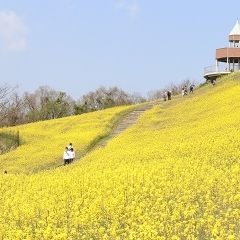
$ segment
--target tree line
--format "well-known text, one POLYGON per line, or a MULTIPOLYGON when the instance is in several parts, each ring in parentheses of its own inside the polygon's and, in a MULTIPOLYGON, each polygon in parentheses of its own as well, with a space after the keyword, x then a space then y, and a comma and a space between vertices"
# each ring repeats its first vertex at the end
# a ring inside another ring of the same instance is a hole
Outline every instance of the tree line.
POLYGON ((163 89, 159 90, 150 91, 147 93, 147 97, 142 97, 140 93, 136 93, 130 94, 115 86, 107 88, 103 86, 82 96, 76 101, 72 99, 72 97, 63 92, 54 90, 48 86, 41 86, 33 93, 25 92, 21 97, 17 91, 18 85, 13 86, 6 84, 0 87, 0 126, 14 126, 22 124, 59 118, 91 112, 113 107, 136 104, 149 101, 153 101, 162 98, 163 91, 171 90, 173 95, 180 94, 183 86, 189 86, 197 83, 187 78, 179 84, 171 83, 163 89))

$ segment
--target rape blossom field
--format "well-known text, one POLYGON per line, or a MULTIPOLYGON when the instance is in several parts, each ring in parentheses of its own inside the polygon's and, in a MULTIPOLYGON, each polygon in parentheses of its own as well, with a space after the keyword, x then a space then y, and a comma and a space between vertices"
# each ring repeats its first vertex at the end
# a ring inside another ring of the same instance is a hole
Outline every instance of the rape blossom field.
MULTIPOLYGON (((73 142, 76 152, 76 158, 81 157, 93 145, 102 138, 106 137, 111 131, 111 129, 116 121, 123 116, 136 107, 137 106, 127 106, 125 107, 121 107, 109 109, 103 111, 68 117, 23 125, 18 126, 21 140, 24 144, 21 144, 16 150, 0 156, 0 168, 11 173, 32 173, 49 168, 58 166, 63 163, 62 158, 63 152, 66 146, 71 142, 73 142)), ((16 127, 8 128, 6 130, 16 129, 16 127)), ((0 131, 5 131, 4 127, 0 131)))
MULTIPOLYGON (((39 162, 48 160, 36 154, 34 159, 25 159, 23 147, 28 144, 29 152, 48 151, 64 145, 69 140, 69 135, 64 133, 69 126, 76 130, 75 117, 70 117, 67 125, 60 124, 64 119, 54 121, 57 129, 61 129, 62 137, 54 130, 32 133, 36 129, 40 129, 40 125, 50 125, 51 121, 22 126, 26 131, 25 144, 18 149, 18 160, 14 166, 15 158, 11 159, 14 151, 6 156, 12 168, 18 170, 18 174, 7 174, 0 178, 1 189, 0 222, 0 239, 73 239, 142 239, 176 240, 195 239, 240 239, 240 121, 240 80, 228 78, 227 81, 222 80, 213 88, 209 85, 197 90, 192 96, 179 97, 155 106, 141 116, 136 124, 108 143, 106 147, 91 152, 72 165, 31 174, 20 173, 25 164, 45 168, 39 162), (53 134, 56 139, 46 143, 46 148, 39 138, 46 139, 53 134), (31 137, 27 138, 27 133, 31 133, 31 137)), ((117 111, 122 112, 125 107, 83 115, 81 121, 85 120, 90 132, 95 132, 100 127, 94 122, 101 117, 104 130, 117 111), (108 117, 104 117, 107 112, 108 117)), ((80 130, 73 142, 79 149, 83 144, 83 139, 93 139, 95 135, 88 136, 84 131, 80 130)), ((0 160, 2 165, 8 161, 2 156, 0 160)))

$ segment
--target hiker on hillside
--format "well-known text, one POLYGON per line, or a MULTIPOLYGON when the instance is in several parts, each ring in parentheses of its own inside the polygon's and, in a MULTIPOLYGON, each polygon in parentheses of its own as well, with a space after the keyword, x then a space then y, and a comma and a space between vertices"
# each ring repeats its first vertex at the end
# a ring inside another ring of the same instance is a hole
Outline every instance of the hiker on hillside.
POLYGON ((73 148, 71 148, 69 152, 69 163, 72 163, 74 161, 75 157, 75 153, 73 148))
POLYGON ((168 100, 171 100, 171 96, 172 94, 170 90, 167 91, 168 100))
POLYGON ((186 85, 184 88, 184 95, 188 95, 188 89, 186 85))
POLYGON ((214 79, 210 82, 212 83, 212 87, 214 87, 216 83, 216 80, 214 79))
POLYGON ((192 91, 192 94, 195 86, 196 85, 192 85, 191 84, 189 93, 191 93, 192 91))
POLYGON ((69 164, 69 158, 70 160, 69 155, 70 149, 69 151, 68 147, 65 147, 64 154, 63 152, 63 157, 64 165, 69 164))
POLYGON ((166 101, 167 95, 167 93, 165 91, 163 94, 163 100, 166 101))
POLYGON ((69 143, 68 147, 67 147, 69 151, 72 147, 73 149, 73 147, 72 143, 69 143))
POLYGON ((183 87, 181 92, 182 94, 182 98, 185 94, 184 88, 183 87))

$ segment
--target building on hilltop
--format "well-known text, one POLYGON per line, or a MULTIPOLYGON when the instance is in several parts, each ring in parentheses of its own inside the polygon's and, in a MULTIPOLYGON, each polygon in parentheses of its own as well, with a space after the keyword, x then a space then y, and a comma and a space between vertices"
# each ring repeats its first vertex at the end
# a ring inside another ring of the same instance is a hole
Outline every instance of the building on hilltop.
POLYGON ((238 21, 238 19, 235 25, 229 35, 229 45, 228 47, 216 49, 216 53, 215 57, 216 61, 216 65, 212 66, 205 67, 204 70, 204 77, 207 81, 208 80, 216 79, 216 77, 228 74, 234 71, 239 71, 240 69, 240 25, 238 21), (218 63, 225 63, 225 67, 220 67, 218 63))

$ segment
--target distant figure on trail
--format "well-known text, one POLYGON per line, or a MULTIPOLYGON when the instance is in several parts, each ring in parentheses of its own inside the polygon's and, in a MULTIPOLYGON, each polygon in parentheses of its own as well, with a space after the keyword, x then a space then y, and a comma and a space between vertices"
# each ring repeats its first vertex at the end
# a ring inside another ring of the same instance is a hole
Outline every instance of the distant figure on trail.
POLYGON ((211 79, 212 87, 214 87, 216 83, 216 80, 214 78, 212 81, 211 79))
POLYGON ((69 155, 70 151, 67 146, 66 148, 65 146, 64 154, 63 152, 63 157, 64 165, 69 164, 70 154, 69 155))
POLYGON ((163 100, 166 101, 167 95, 167 93, 165 91, 163 94, 163 100))
POLYGON ((73 147, 72 143, 69 143, 68 147, 67 147, 69 151, 72 147, 73 149, 73 147))
POLYGON ((184 95, 188 95, 188 90, 186 85, 184 88, 184 95))
POLYGON ((72 163, 74 161, 75 157, 75 153, 73 148, 71 148, 69 152, 69 163, 72 163))
POLYGON ((168 100, 171 100, 171 96, 172 94, 170 90, 167 91, 168 100))
POLYGON ((182 88, 182 93, 181 91, 182 94, 182 98, 185 94, 184 88, 182 88))
POLYGON ((192 94, 195 86, 196 85, 192 85, 191 84, 189 93, 191 93, 192 91, 192 94))

